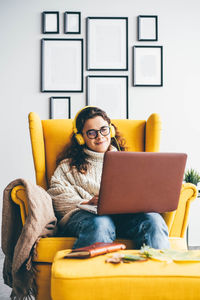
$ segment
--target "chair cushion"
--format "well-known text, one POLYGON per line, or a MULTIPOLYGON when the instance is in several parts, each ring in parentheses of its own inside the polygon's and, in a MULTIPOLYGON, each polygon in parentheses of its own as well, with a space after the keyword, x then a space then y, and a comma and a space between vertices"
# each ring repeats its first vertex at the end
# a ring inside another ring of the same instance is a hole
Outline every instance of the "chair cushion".
POLYGON ((65 237, 54 237, 50 238, 41 238, 38 243, 36 249, 37 256, 34 257, 34 261, 37 262, 52 263, 55 255, 57 251, 58 251, 66 249, 70 249, 72 248, 75 241, 75 238, 65 237))
MULTIPOLYGON (((169 263, 150 260, 143 262, 135 262, 116 265, 109 263, 105 263, 105 259, 111 256, 111 254, 104 255, 88 259, 64 259, 64 256, 67 251, 59 251, 56 256, 52 266, 51 287, 51 295, 53 300, 75 300, 79 299, 84 300, 92 300, 123 299, 130 300, 134 299, 139 300, 146 299, 144 300, 167 299, 196 300, 198 295, 200 295, 200 262, 196 263, 169 263)), ((132 254, 137 254, 137 250, 120 251, 132 254)))
MULTIPOLYGON (((34 259, 35 263, 36 262, 52 263, 57 252, 63 250, 67 249, 71 249, 76 239, 73 237, 54 237, 52 238, 42 238, 40 239, 36 249, 37 255, 34 259)), ((169 238, 170 244, 172 249, 187 249, 185 239, 181 238, 169 238)), ((128 250, 129 249, 134 249, 134 245, 132 241, 131 240, 121 239, 117 239, 117 242, 121 242, 125 244, 128 250)))
MULTIPOLYGON (((38 243, 37 246, 36 251, 37 255, 34 258, 34 262, 37 262, 52 263, 57 252, 61 250, 72 249, 74 243, 76 239, 77 238, 71 237, 54 237, 52 238, 41 238, 38 243)), ((132 241, 123 239, 118 239, 117 242, 121 242, 126 244, 127 249, 133 249, 134 245, 132 241)))

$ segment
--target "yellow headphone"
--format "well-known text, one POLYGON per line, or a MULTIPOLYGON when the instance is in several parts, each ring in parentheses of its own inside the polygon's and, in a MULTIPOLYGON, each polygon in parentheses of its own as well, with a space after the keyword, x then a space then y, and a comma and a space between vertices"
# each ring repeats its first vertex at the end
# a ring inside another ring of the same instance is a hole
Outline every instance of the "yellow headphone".
MULTIPOLYGON (((76 121, 80 113, 84 110, 91 107, 96 107, 94 106, 85 106, 85 107, 78 111, 73 121, 73 131, 75 135, 75 137, 79 145, 84 145, 85 143, 85 141, 82 134, 77 132, 79 131, 78 130, 76 125, 76 121)), ((110 134, 111 138, 115 138, 115 129, 113 125, 109 125, 110 127, 110 134)))

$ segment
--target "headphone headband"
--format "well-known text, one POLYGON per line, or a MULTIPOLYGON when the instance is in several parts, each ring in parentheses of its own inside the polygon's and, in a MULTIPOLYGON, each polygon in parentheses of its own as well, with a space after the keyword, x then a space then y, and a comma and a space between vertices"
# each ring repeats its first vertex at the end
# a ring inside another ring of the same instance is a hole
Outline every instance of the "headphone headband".
POLYGON ((78 131, 76 124, 76 121, 80 113, 84 110, 88 108, 96 107, 94 106, 86 106, 84 107, 77 112, 73 121, 73 131, 75 135, 76 133, 77 135, 78 131))

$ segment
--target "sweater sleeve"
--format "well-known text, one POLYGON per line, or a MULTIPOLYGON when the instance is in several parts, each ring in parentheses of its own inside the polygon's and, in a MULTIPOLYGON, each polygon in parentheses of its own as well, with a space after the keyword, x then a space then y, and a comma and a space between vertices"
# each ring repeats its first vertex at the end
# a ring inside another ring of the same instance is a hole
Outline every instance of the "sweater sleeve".
POLYGON ((76 180, 73 175, 72 171, 71 171, 66 163, 61 163, 55 171, 51 179, 50 187, 48 191, 47 191, 51 197, 53 202, 53 205, 56 216, 59 220, 67 214, 71 215, 75 211, 79 210, 76 205, 79 204, 84 200, 88 200, 93 197, 81 186, 77 185, 76 180))

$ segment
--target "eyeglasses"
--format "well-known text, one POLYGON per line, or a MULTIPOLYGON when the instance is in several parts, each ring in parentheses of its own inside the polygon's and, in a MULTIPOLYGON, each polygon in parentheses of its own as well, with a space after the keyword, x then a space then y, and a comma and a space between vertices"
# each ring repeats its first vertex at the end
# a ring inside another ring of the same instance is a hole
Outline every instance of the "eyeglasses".
POLYGON ((110 127, 108 126, 104 126, 99 129, 101 130, 97 130, 93 129, 87 131, 86 134, 89 139, 93 139, 97 138, 99 132, 100 132, 102 136, 106 136, 110 134, 110 127))

